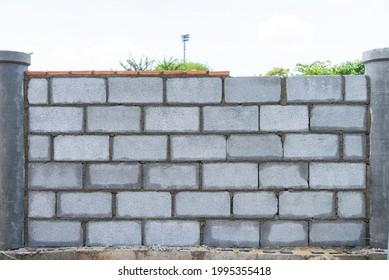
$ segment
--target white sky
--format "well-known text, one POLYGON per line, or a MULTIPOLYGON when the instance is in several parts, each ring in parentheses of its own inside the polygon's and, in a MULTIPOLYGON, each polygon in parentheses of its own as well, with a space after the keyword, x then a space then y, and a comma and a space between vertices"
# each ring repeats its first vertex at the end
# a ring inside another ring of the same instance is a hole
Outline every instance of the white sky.
POLYGON ((187 59, 208 64, 212 70, 230 70, 232 76, 249 76, 264 73, 276 66, 286 67, 293 70, 296 63, 308 63, 318 60, 331 60, 333 64, 349 60, 361 59, 362 51, 389 46, 389 0, 216 0, 59 0, 0 0, 0 49, 28 52, 33 52, 31 70, 122 70, 119 61, 125 61, 131 52, 137 58, 143 54, 158 60, 171 57, 182 58, 183 50, 180 35, 190 33, 190 40, 187 45, 187 59))

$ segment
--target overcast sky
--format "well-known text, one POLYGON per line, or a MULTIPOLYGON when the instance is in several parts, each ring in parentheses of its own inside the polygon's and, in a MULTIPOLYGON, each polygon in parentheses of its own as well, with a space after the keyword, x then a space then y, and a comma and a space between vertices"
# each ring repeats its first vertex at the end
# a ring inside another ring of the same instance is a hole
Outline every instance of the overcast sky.
POLYGON ((389 0, 235 0, 103 0, 72 0, 52 1, 44 0, 0 0, 0 50, 13 50, 27 52, 33 52, 31 70, 123 70, 118 62, 126 60, 130 53, 137 57, 145 55, 158 60, 171 57, 182 58, 183 53, 180 35, 190 33, 190 40, 187 45, 187 59, 208 64, 212 70, 230 70, 233 76, 249 76, 264 73, 276 66, 287 67, 293 70, 296 63, 308 63, 317 60, 330 60, 334 63, 350 60, 361 59, 361 52, 376 48, 389 47, 389 0))

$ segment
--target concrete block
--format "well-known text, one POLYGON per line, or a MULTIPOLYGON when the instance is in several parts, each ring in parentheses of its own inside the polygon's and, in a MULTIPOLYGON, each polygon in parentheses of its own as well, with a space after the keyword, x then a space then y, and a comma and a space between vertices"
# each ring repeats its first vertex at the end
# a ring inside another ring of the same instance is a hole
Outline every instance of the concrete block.
POLYGON ((268 221, 263 223, 261 227, 261 246, 266 247, 294 246, 308 246, 308 223, 303 221, 268 221))
POLYGON ((28 246, 33 247, 45 247, 68 246, 83 246, 83 241, 81 223, 76 221, 30 221, 28 225, 28 246))
POLYGON ((341 218, 365 218, 366 216, 365 196, 363 192, 338 192, 338 216, 341 218))
POLYGON ((204 107, 203 111, 204 131, 218 131, 216 132, 225 131, 259 131, 258 120, 259 119, 258 112, 258 106, 229 106, 227 107, 204 107))
POLYGON ((108 102, 113 103, 131 103, 135 104, 144 103, 161 103, 163 100, 163 82, 162 78, 156 77, 138 77, 136 78, 121 77, 117 78, 108 78, 108 88, 109 86, 108 102))
POLYGON ((50 160, 51 156, 51 152, 50 137, 48 136, 37 136, 33 135, 35 136, 29 136, 28 139, 28 148, 29 160, 32 161, 46 161, 50 160))
POLYGON ((310 226, 310 231, 309 242, 311 246, 362 246, 366 245, 366 224, 362 221, 343 221, 322 221, 312 222, 310 226))
POLYGON ((275 102, 279 102, 281 97, 281 77, 229 77, 225 79, 225 98, 226 102, 231 103, 252 103, 275 102))
POLYGON ((88 222, 86 226, 86 246, 126 246, 141 245, 141 222, 117 221, 99 221, 97 222, 88 222))
POLYGON ((82 165, 77 163, 33 163, 29 164, 28 171, 28 184, 30 189, 82 189, 82 165))
POLYGON ((255 163, 210 163, 208 164, 203 164, 203 189, 258 189, 258 165, 255 163))
POLYGON ((344 148, 343 158, 352 160, 355 159, 365 159, 366 157, 366 136, 364 135, 344 135, 344 140, 343 144, 344 148))
POLYGON ((166 218, 171 217, 171 196, 169 192, 121 192, 117 194, 117 217, 143 218, 166 218))
POLYGON ((55 193, 53 192, 29 192, 28 195, 28 217, 31 218, 31 217, 36 218, 51 218, 55 216, 55 193))
POLYGON ((307 131, 308 129, 309 118, 308 107, 306 106, 292 106, 270 105, 265 105, 260 107, 260 131, 307 131))
POLYGON ((141 111, 139 107, 114 106, 106 107, 102 107, 92 106, 88 107, 87 114, 87 131, 94 132, 140 132, 140 119, 141 111))
POLYGON ((228 247, 226 248, 235 247, 259 247, 260 231, 260 226, 259 222, 251 221, 237 221, 215 220, 207 220, 206 223, 204 233, 204 245, 208 246, 217 247, 228 247))
POLYGON ((199 172, 199 168, 198 164, 180 164, 182 165, 174 164, 144 164, 144 189, 162 190, 187 189, 198 189, 199 187, 198 176, 199 172))
POLYGON ((178 161, 181 160, 226 160, 226 140, 224 136, 216 135, 185 135, 183 136, 171 136, 171 154, 172 160, 178 161))
POLYGON ((86 187, 89 189, 111 189, 109 188, 118 189, 141 189, 140 180, 140 164, 127 164, 123 163, 117 164, 110 164, 92 164, 88 165, 86 175, 86 187))
POLYGON ((28 95, 27 93, 29 105, 30 104, 47 104, 48 102, 48 81, 45 79, 40 79, 42 78, 36 79, 34 78, 29 81, 28 86, 28 95))
POLYGON ((281 159, 283 153, 281 139, 278 135, 231 135, 227 141, 227 159, 281 159))
POLYGON ((154 245, 167 246, 200 246, 200 223, 196 221, 181 221, 145 221, 145 239, 144 241, 146 246, 154 245))
POLYGON ((262 189, 304 189, 308 188, 308 163, 265 163, 259 165, 259 188, 262 189))
POLYGON ((346 75, 345 77, 344 75, 345 81, 345 100, 348 101, 355 101, 366 102, 367 100, 367 83, 366 76, 364 75, 346 75))
POLYGON ((57 194, 57 214, 59 217, 80 218, 99 218, 112 217, 112 194, 105 192, 61 192, 57 194))
POLYGON ((52 104, 71 104, 80 103, 84 104, 91 103, 106 103, 106 88, 105 83, 103 78, 52 78, 52 104))
POLYGON ((83 128, 83 109, 76 107, 29 107, 29 126, 30 132, 82 132, 83 128))
POLYGON ((233 213, 234 217, 245 218, 257 218, 261 217, 271 218, 277 213, 278 209, 278 201, 276 195, 272 192, 238 192, 234 194, 233 201, 233 213))
POLYGON ((281 192, 279 198, 279 214, 281 218, 330 218, 335 217, 335 197, 334 193, 325 191, 317 192, 281 192))
POLYGON ((342 99, 342 80, 341 76, 296 76, 292 77, 288 77, 286 80, 286 96, 288 102, 303 102, 328 101, 326 102, 341 101, 342 99))
POLYGON ((178 192, 175 197, 176 207, 176 216, 197 217, 230 217, 230 197, 228 192, 178 192))
POLYGON ((200 127, 200 123, 199 119, 200 117, 200 112, 198 107, 147 107, 145 110, 145 131, 154 132, 190 132, 199 131, 200 127))
POLYGON ((108 160, 109 158, 109 136, 81 135, 83 136, 56 136, 54 139, 54 159, 57 160, 69 161, 86 160, 97 160, 95 161, 108 160))
POLYGON ((362 189, 366 188, 366 163, 310 163, 310 188, 317 189, 362 189))
POLYGON ((313 159, 317 160, 322 159, 339 159, 339 140, 337 135, 323 134, 288 134, 285 136, 284 149, 284 155, 285 159, 313 159))
POLYGON ((366 106, 336 105, 318 105, 313 107, 311 113, 311 117, 310 126, 311 130, 341 130, 345 131, 360 130, 366 130, 366 106))
POLYGON ((167 101, 170 103, 193 103, 197 104, 212 103, 220 103, 222 98, 222 80, 219 78, 169 78, 166 83, 167 89, 167 101))
POLYGON ((159 136, 137 135, 135 136, 118 136, 114 137, 113 148, 113 160, 144 161, 157 160, 167 160, 167 136, 159 136))

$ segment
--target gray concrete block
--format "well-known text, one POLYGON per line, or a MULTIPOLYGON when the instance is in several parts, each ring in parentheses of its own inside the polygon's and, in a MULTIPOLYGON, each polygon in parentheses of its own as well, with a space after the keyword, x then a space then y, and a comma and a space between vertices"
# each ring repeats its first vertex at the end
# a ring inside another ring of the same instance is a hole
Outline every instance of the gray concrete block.
POLYGON ((55 193, 53 192, 29 192, 28 195, 28 217, 39 218, 51 218, 55 216, 55 193))
POLYGON ((48 102, 48 81, 45 79, 40 79, 42 78, 36 79, 34 78, 29 81, 28 86, 28 95, 27 93, 29 105, 30 104, 47 104, 48 102))
POLYGON ((342 81, 341 76, 295 76, 293 77, 288 77, 286 80, 286 96, 288 102, 304 102, 325 101, 329 102, 342 100, 342 81))
POLYGON ((81 223, 74 221, 30 221, 28 225, 28 246, 33 247, 45 247, 68 246, 83 246, 83 241, 81 223))
POLYGON ((101 218, 112 217, 112 194, 105 192, 61 192, 57 194, 57 213, 58 217, 81 218, 101 218))
POLYGON ((317 189, 362 189, 366 188, 366 163, 310 163, 310 188, 317 189))
POLYGON ((50 137, 48 136, 37 136, 33 135, 35 136, 29 136, 28 139, 28 150, 29 160, 32 161, 46 161, 50 160, 51 154, 50 150, 51 148, 50 141, 50 137))
POLYGON ((366 216, 365 196, 363 192, 338 192, 338 216, 341 218, 365 218, 366 216))
POLYGON ((309 118, 308 107, 306 106, 292 106, 270 105, 265 105, 260 107, 260 131, 307 131, 308 129, 309 118))
POLYGON ((137 135, 135 136, 118 136, 114 137, 113 148, 113 160, 122 160, 134 161, 167 160, 167 136, 159 136, 137 135))
POLYGON ((145 131, 154 132, 190 132, 199 131, 200 127, 200 111, 198 107, 147 107, 145 110, 145 131))
POLYGON ((343 144, 344 148, 343 158, 352 160, 355 159, 365 159, 366 157, 366 136, 364 135, 344 135, 344 140, 343 144))
POLYGON ((86 246, 126 246, 141 245, 141 222, 119 221, 98 221, 96 222, 88 222, 86 225, 86 246))
POLYGON ((261 246, 268 247, 293 246, 308 246, 308 223, 303 221, 267 221, 261 225, 261 246))
POLYGON ((227 107, 204 107, 203 112, 203 120, 204 124, 203 131, 258 131, 259 129, 258 123, 259 119, 258 112, 258 106, 229 106, 227 107))
POLYGON ((176 207, 176 216, 197 217, 230 217, 230 197, 228 192, 178 192, 175 197, 176 207))
POLYGON ((144 164, 144 189, 162 190, 187 189, 198 189, 199 187, 198 176, 199 172, 199 168, 198 164, 184 164, 180 165, 176 164, 144 164))
POLYGON ((229 77, 225 79, 225 98, 226 102, 231 103, 271 102, 279 102, 281 97, 281 78, 277 77, 229 77))
POLYGON ((200 246, 200 223, 196 221, 181 221, 146 221, 144 230, 145 234, 145 239, 144 241, 146 246, 154 245, 169 246, 200 246))
POLYGON ((87 108, 87 131, 94 132, 140 132, 140 121, 141 111, 139 107, 114 106, 106 107, 102 107, 92 106, 87 108))
POLYGON ((288 134, 285 136, 284 149, 284 155, 285 159, 313 159, 317 160, 322 159, 339 159, 339 141, 337 135, 323 134, 288 134))
POLYGON ((308 163, 265 163, 259 165, 259 188, 262 189, 303 189, 308 188, 308 163))
POLYGON ((226 160, 226 140, 224 136, 216 135, 186 135, 184 136, 171 136, 171 154, 172 160, 178 161, 181 160, 226 160))
POLYGON ((227 143, 227 158, 230 159, 281 159, 283 153, 281 139, 278 135, 233 135, 228 138, 227 143))
POLYGON ((86 187, 89 189, 108 189, 112 188, 117 189, 141 189, 140 180, 140 164, 124 164, 126 163, 114 164, 110 163, 108 164, 94 164, 88 165, 86 175, 86 187))
POLYGON ((83 109, 75 107, 29 107, 29 127, 31 132, 81 132, 83 129, 83 109))
POLYGON ((257 218, 261 217, 272 218, 277 213, 278 209, 278 201, 276 195, 272 192, 238 192, 234 194, 233 201, 233 213, 234 217, 245 218, 257 218))
POLYGON ((211 103, 220 103, 222 98, 222 80, 219 78, 169 78, 166 83, 167 89, 167 101, 170 103, 194 103, 198 104, 211 103))
POLYGON ((28 184, 30 189, 82 189, 82 165, 77 163, 34 163, 29 165, 28 174, 28 184))
POLYGON ((214 220, 207 220, 204 231, 204 245, 208 246, 217 247, 259 247, 260 231, 260 226, 259 222, 251 221, 236 221, 214 220))
POLYGON ((318 105, 313 107, 311 113, 311 117, 310 126, 311 130, 341 130, 345 131, 360 130, 366 130, 366 106, 336 105, 318 105))
POLYGON ((358 101, 363 102, 367 101, 367 83, 366 76, 364 75, 346 75, 345 78, 345 100, 348 101, 358 101))
POLYGON ((171 217, 171 196, 169 192, 121 192, 117 194, 117 217, 143 218, 166 218, 171 217))
POLYGON ((52 103, 56 104, 95 103, 106 103, 106 88, 105 83, 103 78, 52 78, 52 103))
POLYGON ((339 221, 322 221, 312 222, 310 226, 309 244, 312 246, 362 246, 366 245, 366 224, 362 221, 339 221))
POLYGON ((325 191, 317 192, 289 192, 281 192, 279 198, 279 214, 281 218, 330 218, 335 217, 335 197, 334 193, 325 191))
POLYGON ((203 164, 203 183, 202 185, 204 190, 209 189, 258 189, 258 165, 255 163, 210 163, 208 164, 203 164))
POLYGON ((81 160, 109 160, 109 136, 81 135, 83 136, 56 136, 54 139, 54 160, 72 161, 81 160))
POLYGON ((122 77, 117 78, 108 78, 108 88, 109 86, 108 102, 113 103, 131 103, 135 104, 144 103, 161 103, 163 100, 163 82, 162 78, 156 77, 140 77, 134 78, 122 77))

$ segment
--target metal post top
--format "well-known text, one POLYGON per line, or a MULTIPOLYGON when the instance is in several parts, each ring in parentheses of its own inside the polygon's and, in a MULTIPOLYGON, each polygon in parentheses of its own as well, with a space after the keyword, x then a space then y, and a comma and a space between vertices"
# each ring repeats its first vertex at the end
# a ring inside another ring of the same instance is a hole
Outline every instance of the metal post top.
POLYGON ((377 61, 382 61, 389 60, 389 48, 377 48, 379 49, 374 49, 369 51, 363 52, 362 57, 362 59, 365 64, 370 62, 377 61))
POLYGON ((31 63, 31 55, 26 53, 13 51, 0 50, 0 63, 12 63, 17 64, 30 65, 31 63))

